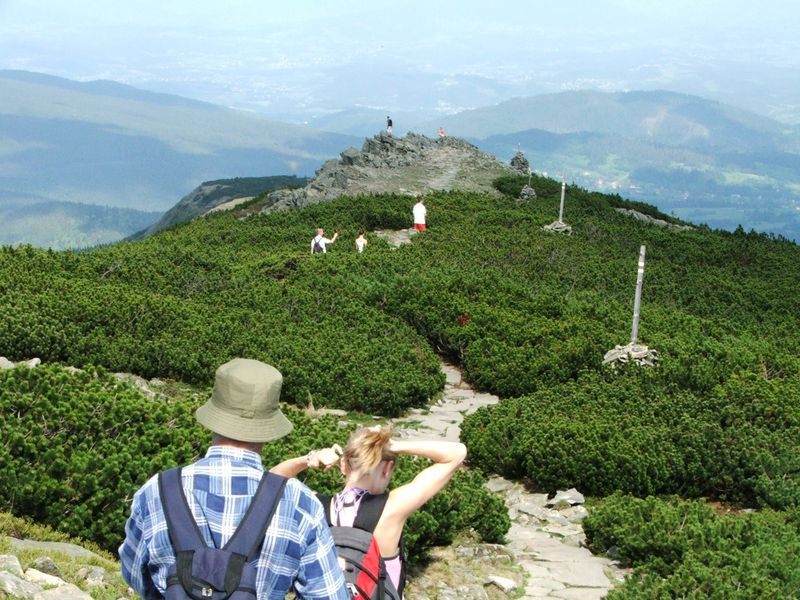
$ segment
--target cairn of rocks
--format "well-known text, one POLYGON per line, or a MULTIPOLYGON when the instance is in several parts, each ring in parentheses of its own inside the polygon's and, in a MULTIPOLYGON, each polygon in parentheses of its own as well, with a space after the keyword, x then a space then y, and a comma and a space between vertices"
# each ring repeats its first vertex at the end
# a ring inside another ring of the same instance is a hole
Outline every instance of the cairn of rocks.
POLYGON ((548 225, 543 226, 544 230, 555 233, 560 233, 568 235, 571 235, 572 231, 572 227, 566 224, 561 221, 556 221, 548 225))
POLYGON ((603 359, 603 365, 614 367, 632 362, 640 366, 649 367, 654 367, 659 357, 658 352, 645 345, 637 344, 632 342, 624 346, 618 345, 613 349, 607 352, 603 359))
POLYGON ((521 151, 517 151, 517 152, 510 162, 511 166, 517 170, 527 174, 530 172, 530 167, 529 162, 521 151))
POLYGON ((519 199, 524 200, 534 200, 537 198, 536 194, 535 189, 526 184, 522 189, 519 195, 519 199))

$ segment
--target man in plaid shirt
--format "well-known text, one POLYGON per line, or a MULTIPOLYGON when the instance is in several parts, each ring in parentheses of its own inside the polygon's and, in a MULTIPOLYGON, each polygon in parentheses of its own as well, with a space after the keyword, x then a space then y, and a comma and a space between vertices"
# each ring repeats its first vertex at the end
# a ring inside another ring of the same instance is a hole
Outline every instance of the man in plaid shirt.
MULTIPOLYGON (((218 368, 211 399, 196 411, 197 420, 214 433, 212 445, 204 458, 183 468, 181 480, 191 511, 207 545, 222 548, 232 536, 248 508, 264 472, 260 455, 263 443, 281 438, 291 431, 292 425, 278 408, 282 377, 276 369, 257 360, 235 359, 218 368)), ((298 597, 307 600, 350 599, 321 504, 307 487, 295 479, 289 479, 286 485, 256 561, 258 599, 283 599, 292 587, 298 597)), ((165 593, 167 570, 175 561, 155 475, 134 495, 130 517, 125 526, 126 538, 119 550, 123 577, 139 596, 146 599, 162 598, 165 593)))

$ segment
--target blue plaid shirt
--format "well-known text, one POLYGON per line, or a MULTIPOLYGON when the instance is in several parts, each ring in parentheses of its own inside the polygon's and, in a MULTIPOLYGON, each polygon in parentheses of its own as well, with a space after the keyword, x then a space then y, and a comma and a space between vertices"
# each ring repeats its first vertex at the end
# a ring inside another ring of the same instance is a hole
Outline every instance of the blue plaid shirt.
MULTIPOLYGON (((307 487, 295 479, 290 479, 285 488, 256 563, 258 599, 282 600, 294 584, 297 597, 305 599, 350 599, 321 504, 307 487)), ((182 469, 182 482, 192 512, 207 545, 222 548, 231 537, 248 508, 263 473, 261 457, 252 451, 225 446, 211 446, 203 459, 182 469)), ((157 476, 153 476, 134 496, 130 516, 125 526, 126 538, 119 550, 123 578, 143 599, 158 598, 165 594, 167 570, 176 560, 169 538, 166 522, 158 492, 157 476)))

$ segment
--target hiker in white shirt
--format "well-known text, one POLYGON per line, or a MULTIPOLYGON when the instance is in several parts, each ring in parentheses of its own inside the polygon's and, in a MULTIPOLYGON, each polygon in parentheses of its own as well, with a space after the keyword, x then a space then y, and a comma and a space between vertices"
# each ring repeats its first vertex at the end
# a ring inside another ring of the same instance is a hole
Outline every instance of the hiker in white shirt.
POLYGON ((320 253, 327 253, 327 245, 335 242, 338 236, 338 232, 334 233, 333 237, 329 239, 324 236, 324 228, 317 228, 317 234, 311 241, 311 254, 320 253))
POLYGON ((359 229, 359 234, 355 241, 356 248, 358 253, 363 253, 369 241, 365 237, 365 233, 363 229, 359 229))
POLYGON ((425 199, 421 197, 415 205, 414 205, 412 210, 413 214, 414 229, 418 231, 422 231, 426 230, 426 216, 427 210, 424 204, 425 199))

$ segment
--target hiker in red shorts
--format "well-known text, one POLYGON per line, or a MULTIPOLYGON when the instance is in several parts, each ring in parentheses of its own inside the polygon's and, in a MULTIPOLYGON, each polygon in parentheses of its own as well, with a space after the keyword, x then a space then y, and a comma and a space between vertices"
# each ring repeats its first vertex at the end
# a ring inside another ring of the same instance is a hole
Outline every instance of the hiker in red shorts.
POLYGON ((426 216, 427 210, 424 204, 425 199, 421 197, 415 205, 414 205, 412 210, 413 214, 414 229, 420 231, 426 230, 426 216))

